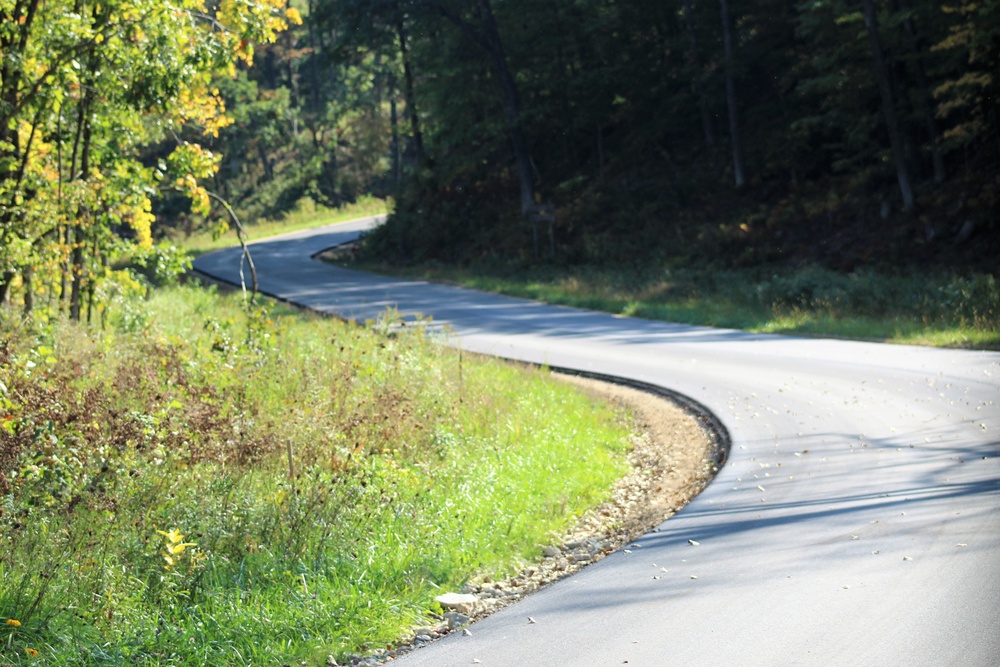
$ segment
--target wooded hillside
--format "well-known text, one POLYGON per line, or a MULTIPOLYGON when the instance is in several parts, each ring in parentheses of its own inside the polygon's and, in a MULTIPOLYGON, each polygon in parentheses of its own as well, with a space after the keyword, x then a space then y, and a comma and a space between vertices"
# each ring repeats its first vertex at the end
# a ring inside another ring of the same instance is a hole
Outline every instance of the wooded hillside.
MULTIPOLYGON (((207 219, 230 220, 224 199, 247 221, 279 217, 299 204, 340 205, 368 192, 396 199, 395 215, 367 246, 380 257, 399 260, 613 262, 670 258, 727 265, 821 264, 846 271, 875 262, 994 271, 1000 236, 1000 2, 887 0, 809 2, 670 0, 294 0, 251 7, 229 2, 118 0, 114 2, 3 0, 0 4, 0 297, 15 295, 29 312, 40 295, 79 317, 108 274, 121 243, 142 246, 171 228, 192 229, 207 219)), ((169 268, 174 259, 157 253, 149 262, 169 268)))
MULTIPOLYGON (((376 249, 406 259, 472 261, 488 256, 531 259, 536 253, 531 227, 521 215, 537 203, 555 205, 554 238, 557 256, 566 261, 630 259, 699 245, 699 238, 734 263, 780 260, 787 255, 848 268, 895 252, 906 260, 987 263, 999 230, 995 212, 1000 204, 997 72, 1000 65, 1000 3, 957 2, 951 5, 913 0, 790 3, 761 0, 736 4, 693 0, 616 2, 605 0, 310 0, 304 26, 268 50, 246 79, 260 97, 307 128, 310 145, 300 142, 297 155, 309 156, 312 172, 292 193, 337 203, 371 187, 397 196, 397 211, 376 249)), ((265 145, 273 134, 253 130, 255 148, 226 153, 266 184, 275 182, 281 149, 265 145)), ((543 220, 537 254, 547 254, 547 224, 543 220)), ((288 159, 285 171, 301 170, 307 161, 288 159)))

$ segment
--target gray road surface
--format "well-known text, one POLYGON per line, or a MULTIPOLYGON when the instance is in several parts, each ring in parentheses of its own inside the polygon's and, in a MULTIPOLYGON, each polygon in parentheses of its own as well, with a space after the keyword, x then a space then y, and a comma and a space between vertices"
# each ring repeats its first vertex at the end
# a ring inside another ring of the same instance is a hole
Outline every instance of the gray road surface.
MULTIPOLYGON (((644 321, 348 271, 310 260, 312 254, 355 237, 371 220, 290 235, 252 246, 263 291, 299 304, 358 320, 375 319, 387 306, 431 316, 455 330, 454 343, 472 351, 637 379, 684 393, 712 409, 732 435, 732 457, 713 483, 685 509, 628 548, 472 626, 471 637, 455 633, 394 663, 402 665, 570 666, 753 665, 1000 665, 1000 353, 944 350, 768 335, 644 321)), ((222 251, 198 258, 198 270, 235 282, 237 251, 222 251)))

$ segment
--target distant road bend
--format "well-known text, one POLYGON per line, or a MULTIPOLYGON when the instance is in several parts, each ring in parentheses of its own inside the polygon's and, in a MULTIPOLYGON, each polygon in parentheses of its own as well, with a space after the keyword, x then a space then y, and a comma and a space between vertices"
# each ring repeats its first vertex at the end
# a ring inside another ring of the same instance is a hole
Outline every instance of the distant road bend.
MULTIPOLYGON (((733 436, 730 460, 709 487, 682 511, 630 546, 474 625, 471 637, 456 633, 395 661, 401 665, 567 666, 756 665, 894 665, 1000 666, 1000 353, 935 349, 766 335, 632 319, 340 269, 309 258, 322 250, 348 241, 376 222, 375 218, 270 239, 252 246, 262 291, 298 304, 349 318, 370 319, 393 305, 403 314, 423 313, 454 328, 454 343, 468 350, 640 380, 683 393, 713 410, 733 436)), ((238 250, 224 250, 197 259, 198 271, 238 283, 238 250)))

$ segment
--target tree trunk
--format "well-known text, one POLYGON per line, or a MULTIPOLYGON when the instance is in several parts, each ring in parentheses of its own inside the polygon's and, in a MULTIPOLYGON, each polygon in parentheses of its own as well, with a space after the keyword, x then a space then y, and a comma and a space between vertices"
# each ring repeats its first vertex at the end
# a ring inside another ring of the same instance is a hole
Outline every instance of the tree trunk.
MULTIPOLYGON (((0 31, 0 103, 0 161, 11 166, 22 161, 21 150, 17 125, 11 121, 16 118, 21 104, 25 102, 22 96, 22 84, 25 69, 15 64, 23 60, 31 35, 31 28, 39 6, 39 0, 31 0, 27 3, 18 2, 0 12, 0 20, 10 23, 10 28, 0 31)), ((0 215, 0 242, 5 241, 13 219, 15 206, 3 206, 0 215)), ((10 192, 12 204, 17 188, 7 188, 4 182, 16 179, 16 171, 6 166, 0 173, 0 191, 10 192)))
POLYGON ((490 0, 477 0, 476 11, 480 26, 474 26, 440 2, 432 3, 438 13, 464 31, 489 54, 495 74, 499 82, 506 127, 517 166, 522 214, 527 215, 535 207, 531 160, 526 150, 521 127, 519 94, 516 83, 510 71, 502 41, 500 37, 490 0))
POLYGON ((715 139, 710 116, 702 84, 702 79, 697 51, 697 42, 692 13, 692 0, 684 0, 684 16, 690 47, 689 62, 692 74, 691 86, 699 107, 704 138, 706 146, 711 147, 715 145, 715 139))
MULTIPOLYGON (((8 305, 10 296, 9 291, 10 285, 16 274, 11 271, 5 271, 0 277, 0 307, 8 305)), ((0 311, 0 315, 2 315, 2 311, 0 311)))
POLYGON ((518 169, 522 214, 527 214, 534 206, 534 190, 531 175, 531 163, 524 144, 519 110, 520 104, 516 83, 509 69, 506 56, 489 0, 479 0, 480 16, 483 25, 485 41, 501 86, 503 97, 503 104, 508 132, 518 169))
POLYGON ((418 164, 422 166, 427 163, 427 157, 424 149, 421 128, 414 94, 413 75, 410 61, 405 28, 402 17, 399 17, 396 22, 396 27, 404 75, 404 93, 407 113, 409 117, 418 164))
MULTIPOLYGON (((908 39, 913 58, 916 77, 918 87, 920 110, 928 136, 928 140, 932 159, 934 179, 935 183, 941 183, 945 180, 946 174, 940 144, 940 138, 934 115, 934 105, 923 61, 923 49, 912 20, 907 16, 903 22, 903 27, 908 39)), ((903 10, 908 10, 907 1, 900 0, 899 4, 903 10)))
POLYGON ((34 308, 34 287, 33 283, 34 269, 30 264, 22 269, 23 313, 23 318, 29 318, 34 308))
POLYGON ((81 224, 78 220, 74 231, 74 243, 71 255, 71 265, 72 279, 70 295, 70 319, 74 321, 80 321, 83 277, 83 249, 85 240, 81 224))
MULTIPOLYGON (((84 220, 90 213, 81 207, 77 214, 74 224, 73 246, 71 254, 71 265, 72 281, 70 297, 70 318, 74 321, 80 321, 83 282, 85 277, 84 264, 84 248, 86 240, 84 229, 84 220)), ((85 178, 89 171, 89 167, 91 140, 91 131, 89 117, 90 96, 92 88, 88 87, 88 91, 81 100, 78 121, 80 123, 79 134, 81 141, 80 177, 85 178)))
MULTIPOLYGON (((60 290, 58 299, 60 313, 64 312, 66 300, 68 293, 70 274, 69 256, 64 254, 63 259, 60 264, 60 290)), ((71 236, 70 238, 71 229, 68 225, 60 230, 60 242, 64 243, 64 248, 68 248, 70 244, 71 236)))
POLYGON ((401 167, 401 155, 398 122, 398 118, 396 80, 394 75, 390 70, 389 77, 389 84, 391 143, 393 183, 398 190, 402 180, 401 167))
POLYGON ((915 204, 911 181, 904 154, 904 143, 895 108, 895 104, 888 73, 874 8, 872 0, 862 0, 866 28, 873 57, 874 68, 882 103, 884 117, 897 174, 904 210, 911 210, 915 204))
POLYGON ((319 73, 319 52, 317 46, 315 22, 312 17, 314 17, 315 4, 314 0, 309 0, 308 5, 308 10, 310 19, 308 22, 308 40, 309 46, 312 51, 310 58, 310 76, 311 80, 310 101, 311 110, 314 115, 320 114, 321 98, 321 92, 322 88, 319 73))
POLYGON ((261 141, 257 139, 256 145, 261 162, 264 169, 265 177, 266 181, 272 181, 274 177, 273 170, 273 166, 261 141))
POLYGON ((733 157, 734 180, 737 188, 742 188, 745 184, 745 173, 737 105, 735 85, 734 60, 734 46, 728 0, 720 0, 721 17, 723 32, 723 38, 725 65, 725 83, 729 124, 733 157))

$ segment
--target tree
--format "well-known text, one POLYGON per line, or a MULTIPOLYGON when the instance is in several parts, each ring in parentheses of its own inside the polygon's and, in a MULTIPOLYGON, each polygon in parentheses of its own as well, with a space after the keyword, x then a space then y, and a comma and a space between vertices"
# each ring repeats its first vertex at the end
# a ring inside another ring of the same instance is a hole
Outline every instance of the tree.
POLYGON ((895 101, 890 81, 876 15, 872 0, 862 0, 864 19, 873 61, 875 74, 881 99, 882 108, 891 148, 904 210, 912 209, 915 202, 911 180, 903 146, 904 141, 895 106, 895 101))
POLYGON ((967 169, 980 160, 995 165, 1000 158, 1000 40, 1000 3, 993 1, 980 3, 964 1, 955 6, 944 9, 947 15, 955 19, 931 49, 932 53, 946 58, 945 76, 938 79, 932 93, 938 105, 936 116, 944 126, 942 152, 961 153, 967 169))
POLYGON ((725 85, 730 134, 730 140, 733 158, 733 171, 736 188, 742 188, 746 182, 737 98, 735 87, 735 45, 732 30, 732 21, 729 10, 728 0, 720 0, 721 15, 725 63, 725 85))
POLYGON ((702 124, 702 129, 706 146, 710 147, 715 145, 714 134, 707 102, 703 88, 701 68, 699 64, 698 43, 694 21, 692 0, 684 0, 683 11, 686 30, 690 44, 689 59, 691 70, 692 89, 697 100, 702 124))
POLYGON ((67 302, 74 320, 91 311, 99 283, 114 277, 107 258, 124 243, 140 248, 151 245, 152 200, 163 188, 183 191, 199 209, 207 209, 208 194, 198 180, 211 176, 217 165, 216 156, 196 145, 175 140, 185 127, 198 127, 202 136, 213 136, 229 122, 212 77, 234 74, 236 61, 251 62, 255 43, 272 41, 298 14, 277 0, 251 5, 226 1, 210 8, 200 0, 188 0, 176 5, 160 0, 69 1, 3 0, 0 4, 0 210, 0 292, 7 296, 20 273, 25 311, 36 308, 35 292, 46 286, 50 296, 60 284, 58 308, 67 302), (176 147, 170 159, 155 166, 140 161, 141 146, 167 140, 176 147))
POLYGON ((448 5, 445 0, 427 0, 429 8, 459 28, 487 53, 500 90, 507 131, 517 167, 522 214, 528 214, 534 206, 534 190, 531 163, 523 136, 520 97, 517 84, 510 69, 507 56, 490 0, 476 0, 471 18, 464 15, 458 10, 448 5))

